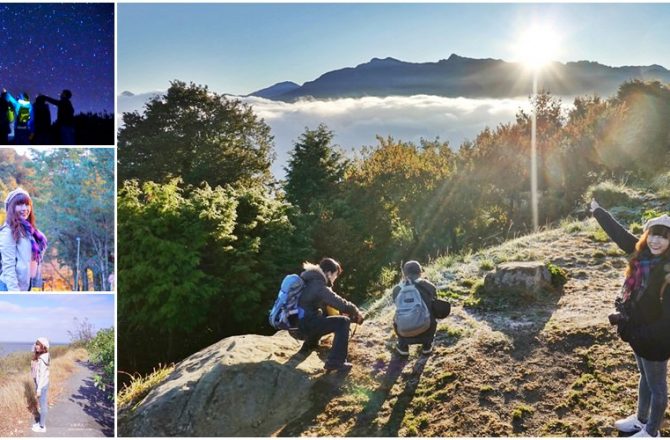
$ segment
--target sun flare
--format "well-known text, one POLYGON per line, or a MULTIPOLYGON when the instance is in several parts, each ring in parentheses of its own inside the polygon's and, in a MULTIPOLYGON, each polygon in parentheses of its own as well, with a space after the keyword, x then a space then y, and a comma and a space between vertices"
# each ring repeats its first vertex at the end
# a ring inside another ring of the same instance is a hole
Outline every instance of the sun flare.
POLYGON ((557 55, 560 44, 559 34, 550 27, 537 25, 528 29, 520 35, 517 45, 517 53, 518 57, 524 64, 533 69, 540 69, 548 63, 554 60, 557 55))

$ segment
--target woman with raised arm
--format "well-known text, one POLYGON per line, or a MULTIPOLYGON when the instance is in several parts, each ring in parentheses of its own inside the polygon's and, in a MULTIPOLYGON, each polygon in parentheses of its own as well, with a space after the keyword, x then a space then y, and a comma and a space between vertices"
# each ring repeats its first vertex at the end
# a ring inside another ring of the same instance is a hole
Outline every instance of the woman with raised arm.
POLYGON ((609 316, 610 323, 617 326, 618 333, 622 340, 629 343, 634 352, 640 374, 638 392, 637 413, 615 422, 615 427, 622 432, 637 432, 633 437, 660 437, 660 429, 668 402, 667 367, 670 350, 670 216, 665 215, 651 219, 645 224, 643 235, 639 239, 628 231, 594 200, 591 203, 591 211, 598 222, 611 239, 626 253, 631 254, 620 296, 616 302, 617 312, 609 316))

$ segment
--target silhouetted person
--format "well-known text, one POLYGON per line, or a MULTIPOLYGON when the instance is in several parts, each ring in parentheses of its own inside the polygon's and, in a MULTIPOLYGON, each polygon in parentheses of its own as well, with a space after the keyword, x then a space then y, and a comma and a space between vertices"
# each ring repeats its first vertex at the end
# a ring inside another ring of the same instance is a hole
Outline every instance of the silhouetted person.
POLYGON ((4 90, 0 96, 0 145, 9 145, 9 135, 11 131, 10 123, 12 122, 10 119, 10 112, 13 112, 11 104, 7 101, 7 94, 4 90))
POLYGON ((33 123, 34 135, 32 141, 33 144, 42 145, 48 145, 53 144, 52 138, 51 115, 49 107, 46 102, 46 96, 39 95, 33 105, 33 123))
POLYGON ((32 105, 26 92, 22 92, 16 100, 11 93, 3 89, 3 92, 6 92, 6 100, 13 106, 14 112, 14 144, 25 145, 29 144, 32 136, 33 126, 33 112, 32 105))
POLYGON ((55 123, 60 138, 59 140, 61 145, 75 145, 74 113, 74 109, 70 100, 72 96, 72 92, 65 88, 61 93, 59 101, 58 100, 45 96, 46 101, 57 106, 57 119, 55 123))

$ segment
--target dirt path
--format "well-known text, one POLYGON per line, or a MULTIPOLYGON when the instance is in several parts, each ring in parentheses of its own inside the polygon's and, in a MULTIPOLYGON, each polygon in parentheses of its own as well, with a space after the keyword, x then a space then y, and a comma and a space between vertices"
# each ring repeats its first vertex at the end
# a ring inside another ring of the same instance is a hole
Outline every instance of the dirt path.
POLYGON ((568 270, 570 278, 562 291, 536 303, 513 306, 491 307, 457 301, 451 316, 439 323, 434 352, 430 357, 420 356, 414 347, 408 360, 393 355, 392 307, 380 307, 374 317, 359 328, 350 348, 350 358, 355 366, 345 381, 332 387, 318 412, 313 412, 287 426, 280 435, 335 436, 616 436, 612 423, 618 418, 634 412, 637 392, 637 372, 631 349, 616 336, 616 332, 607 323, 626 263, 625 257, 608 242, 600 242, 592 236, 593 224, 585 223, 578 227, 553 230, 501 246, 446 268, 433 267, 427 276, 445 291, 454 291, 483 278, 482 260, 550 261, 568 270))
POLYGON ((64 386, 63 392, 54 405, 49 408, 47 419, 47 433, 35 433, 29 429, 25 436, 38 437, 110 437, 114 435, 114 410, 113 403, 106 398, 103 392, 94 386, 93 376, 96 372, 94 366, 87 362, 77 362, 75 370, 64 386))

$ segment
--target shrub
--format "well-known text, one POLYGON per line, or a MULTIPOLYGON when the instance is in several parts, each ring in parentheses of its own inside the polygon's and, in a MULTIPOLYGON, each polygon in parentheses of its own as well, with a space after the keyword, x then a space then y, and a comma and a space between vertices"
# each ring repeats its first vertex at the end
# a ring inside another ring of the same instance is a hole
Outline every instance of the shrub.
POLYGON ((568 278, 568 274, 566 270, 550 262, 546 264, 546 265, 551 277, 551 283, 553 287, 559 288, 566 283, 568 278))
POLYGON ((94 375, 95 386, 102 390, 107 391, 107 395, 110 400, 113 400, 114 380, 114 328, 100 330, 95 337, 88 342, 86 347, 89 352, 90 358, 92 362, 101 366, 103 371, 102 375, 94 375))
POLYGON ((480 270, 485 271, 489 271, 494 269, 495 267, 495 265, 493 261, 489 259, 486 259, 481 262, 479 266, 480 270))
POLYGON ((657 196, 664 197, 670 197, 670 171, 665 173, 658 176, 653 180, 651 185, 651 189, 655 191, 657 196))
POLYGON ((627 206, 632 207, 639 203, 638 198, 632 195, 632 191, 623 184, 618 184, 608 180, 592 186, 587 190, 585 197, 587 201, 594 199, 603 206, 610 208, 616 206, 627 206))

